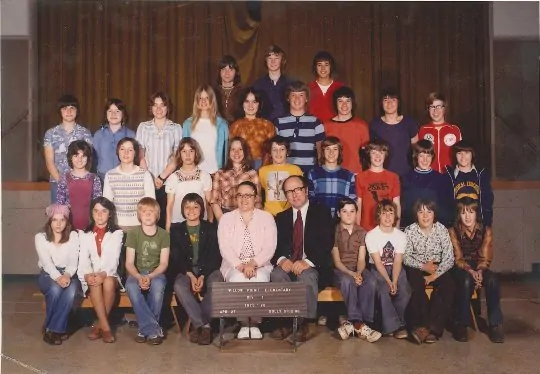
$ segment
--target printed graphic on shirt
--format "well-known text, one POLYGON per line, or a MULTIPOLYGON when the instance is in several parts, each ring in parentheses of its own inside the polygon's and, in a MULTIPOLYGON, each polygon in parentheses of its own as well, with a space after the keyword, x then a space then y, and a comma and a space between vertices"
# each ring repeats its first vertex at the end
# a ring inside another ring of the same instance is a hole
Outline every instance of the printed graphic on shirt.
POLYGON ((391 200, 390 193, 389 195, 390 187, 387 182, 373 182, 375 183, 370 183, 368 186, 368 191, 371 193, 374 200, 377 203, 385 199, 387 199, 391 200))
POLYGON ((144 268, 151 268, 155 261, 151 258, 149 258, 150 253, 148 252, 150 251, 155 252, 157 249, 157 244, 154 240, 148 241, 149 240, 144 240, 142 246, 142 256, 141 263, 144 268))
POLYGON ((286 201, 285 193, 282 188, 284 180, 291 175, 286 171, 275 171, 268 174, 268 185, 266 193, 266 197, 267 201, 286 201))
POLYGON ((472 181, 467 181, 465 182, 461 182, 455 185, 454 192, 455 200, 458 200, 467 197, 477 200, 479 199, 480 191, 480 186, 476 182, 472 181))
POLYGON ((198 232, 194 232, 189 234, 190 240, 192 244, 198 244, 199 242, 199 234, 198 232))
POLYGON ((381 260, 384 266, 389 266, 393 265, 394 259, 394 254, 395 250, 394 247, 390 241, 388 241, 384 246, 382 251, 381 260))
POLYGON ((428 134, 430 133, 426 134, 425 134, 424 138, 425 140, 429 140, 430 142, 434 143, 434 141, 435 139, 433 134, 428 134))
POLYGON ((446 135, 445 135, 443 140, 446 146, 451 146, 455 144, 457 140, 456 136, 453 134, 448 134, 446 135))

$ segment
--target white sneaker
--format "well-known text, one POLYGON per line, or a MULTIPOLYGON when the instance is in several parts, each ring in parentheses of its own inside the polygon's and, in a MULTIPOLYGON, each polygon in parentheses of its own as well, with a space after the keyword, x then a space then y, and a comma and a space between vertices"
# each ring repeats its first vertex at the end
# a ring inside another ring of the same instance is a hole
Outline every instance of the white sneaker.
POLYGON ((346 340, 347 339, 352 335, 355 330, 353 325, 348 321, 347 321, 343 323, 337 330, 342 340, 346 340))
POLYGON ((251 339, 255 340, 259 340, 263 339, 263 336, 259 328, 257 327, 250 327, 250 331, 251 339))
POLYGON ((358 337, 362 339, 366 340, 371 343, 375 342, 381 338, 382 336, 383 335, 379 332, 370 328, 370 327, 365 324, 364 323, 360 329, 354 329, 358 337))
POLYGON ((237 339, 241 340, 245 340, 250 338, 250 328, 248 327, 241 327, 237 335, 237 339))
POLYGON ((321 315, 318 319, 318 325, 321 326, 326 326, 327 324, 327 316, 325 316, 321 315))

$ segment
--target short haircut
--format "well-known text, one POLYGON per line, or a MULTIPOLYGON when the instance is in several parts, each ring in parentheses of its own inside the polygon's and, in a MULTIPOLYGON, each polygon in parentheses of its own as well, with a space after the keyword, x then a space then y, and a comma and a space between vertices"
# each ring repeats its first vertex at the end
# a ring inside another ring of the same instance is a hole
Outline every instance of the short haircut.
POLYGON ((399 218, 397 206, 392 200, 386 199, 384 199, 378 203, 376 208, 375 215, 376 222, 379 226, 380 222, 380 218, 383 212, 393 211, 395 215, 393 226, 396 227, 399 218))
POLYGON ((462 152, 471 152, 472 159, 470 164, 474 165, 476 160, 476 153, 471 143, 465 140, 460 140, 452 146, 451 150, 452 152, 452 157, 453 167, 457 166, 457 153, 462 152))
POLYGON ((393 98, 398 100, 398 106, 397 111, 398 115, 402 115, 401 108, 401 98, 398 91, 395 88, 391 87, 387 87, 381 92, 379 106, 380 104, 380 115, 384 117, 385 113, 382 102, 383 103, 384 98, 393 98))
POLYGON ((343 98, 348 98, 351 100, 352 104, 352 109, 351 114, 354 115, 356 108, 355 94, 353 90, 349 87, 345 86, 343 86, 339 88, 333 93, 333 100, 332 102, 335 112, 338 113, 338 99, 343 98))
POLYGON ((260 119, 264 103, 263 95, 252 87, 248 87, 244 89, 239 93, 238 101, 237 116, 236 118, 245 118, 245 113, 243 105, 247 98, 249 94, 253 94, 256 101, 259 105, 258 109, 255 116, 260 119))
POLYGON ((57 106, 57 112, 61 119, 61 109, 67 107, 72 106, 76 108, 77 112, 75 119, 76 121, 79 117, 80 113, 80 107, 78 99, 74 95, 70 94, 65 94, 58 99, 57 106))
POLYGON ((436 155, 435 156, 434 146, 432 142, 428 140, 424 139, 419 140, 419 141, 412 145, 412 160, 415 167, 418 167, 418 158, 420 154, 426 154, 431 155, 433 160, 435 159, 436 155))
POLYGON ((434 222, 438 221, 437 220, 437 209, 438 209, 437 205, 434 200, 425 198, 419 198, 414 202, 413 207, 413 211, 415 214, 416 220, 417 222, 417 214, 422 208, 426 208, 426 209, 434 212, 434 222))
POLYGON ((270 153, 272 144, 275 143, 278 145, 286 146, 285 147, 288 153, 290 150, 290 143, 288 139, 282 136, 276 135, 268 140, 269 150, 268 150, 270 153))
POLYGON ((233 163, 230 157, 230 153, 233 145, 236 141, 240 143, 244 154, 244 156, 242 163, 242 170, 247 171, 252 169, 253 160, 251 155, 250 148, 246 141, 243 137, 237 136, 230 139, 227 151, 227 160, 223 169, 224 171, 233 170, 233 163))
POLYGON ((235 70, 235 76, 233 82, 234 86, 240 83, 241 82, 241 78, 239 66, 236 59, 233 56, 229 55, 225 55, 223 56, 222 56, 218 63, 217 85, 222 85, 222 81, 220 73, 223 68, 228 67, 234 70, 235 70))
POLYGON ((336 66, 335 61, 332 55, 327 51, 318 51, 314 56, 312 62, 312 73, 317 76, 317 63, 320 62, 328 62, 330 66, 330 76, 332 76, 336 71, 336 66))
POLYGON ((370 154, 371 151, 379 151, 385 153, 385 159, 383 167, 386 168, 386 166, 389 161, 389 151, 390 147, 388 143, 381 139, 374 139, 369 141, 365 148, 359 150, 360 157, 362 158, 362 153, 364 152, 368 165, 371 165, 370 154))
POLYGON ((353 205, 356 211, 358 212, 358 206, 355 200, 352 199, 348 197, 342 197, 338 202, 337 207, 336 205, 337 213, 347 205, 353 205))
MULTIPOLYGON (((67 243, 69 240, 71 232, 75 230, 74 229, 71 222, 71 219, 63 217, 66 219, 66 226, 62 232, 61 235, 61 239, 60 237, 59 243, 67 243)), ((47 220, 44 226, 43 231, 45 235, 47 241, 52 242, 54 241, 54 233, 51 226, 52 221, 54 217, 55 216, 50 216, 47 220)))
POLYGON ((107 113, 111 105, 115 105, 122 113, 122 124, 124 125, 128 123, 129 118, 127 110, 125 103, 121 100, 116 98, 109 98, 106 102, 104 109, 102 124, 108 124, 107 113))
POLYGON ((285 191, 285 187, 288 181, 295 178, 301 181, 302 182, 302 186, 307 189, 309 188, 309 181, 307 177, 303 175, 290 175, 283 181, 282 186, 283 191, 285 191))
POLYGON ((434 101, 442 101, 445 106, 449 105, 448 104, 445 95, 439 92, 431 92, 427 97, 425 101, 426 109, 427 110, 429 111, 429 106, 433 104, 434 101))
POLYGON ((309 98, 310 92, 309 87, 303 82, 299 81, 295 81, 290 84, 286 89, 285 93, 285 97, 288 102, 291 93, 296 92, 304 92, 306 97, 306 102, 309 102, 309 98))
POLYGON ((125 137, 120 140, 117 145, 116 150, 116 154, 120 162, 120 159, 119 152, 122 145, 127 142, 131 142, 133 146, 134 150, 134 164, 139 166, 140 162, 140 146, 136 139, 129 137, 125 137))
POLYGON ((95 222, 93 216, 93 210, 96 205, 99 204, 101 205, 109 211, 109 217, 107 222, 106 231, 109 232, 113 232, 120 229, 116 223, 116 208, 114 204, 108 199, 105 197, 101 196, 92 200, 90 207, 90 214, 89 225, 86 227, 85 232, 92 232, 95 226, 95 222))
POLYGON ((150 96, 149 101, 150 113, 152 107, 155 103, 155 100, 159 98, 163 101, 165 107, 166 106, 167 108, 167 117, 171 117, 170 116, 173 112, 173 106, 170 98, 168 94, 162 91, 157 91, 159 92, 156 92, 150 96))
POLYGON ((285 69, 287 65, 286 55, 282 48, 277 45, 273 44, 268 47, 265 52, 264 59, 264 64, 266 69, 267 67, 266 59, 272 54, 280 55, 281 57, 281 67, 280 65, 281 71, 285 69))
POLYGON ((156 214, 156 222, 159 220, 160 216, 160 208, 159 204, 156 199, 149 197, 143 197, 139 202, 137 205, 137 216, 140 222, 141 220, 141 216, 140 218, 141 213, 144 208, 152 208, 156 214))
POLYGON ((199 165, 202 159, 202 152, 200 148, 199 143, 193 138, 189 137, 185 137, 180 140, 178 148, 175 154, 175 161, 178 168, 183 167, 183 162, 181 156, 181 152, 186 145, 193 149, 195 153, 194 162, 195 165, 199 165))
POLYGON ((249 181, 244 181, 240 183, 239 183, 237 187, 236 188, 236 192, 242 186, 249 186, 253 191, 256 197, 257 195, 257 187, 253 182, 249 181))
POLYGON ((458 199, 456 203, 455 217, 454 226, 455 228, 459 228, 461 221, 460 215, 465 211, 474 212, 476 215, 476 223, 479 224, 481 223, 481 216, 479 213, 479 204, 478 200, 468 197, 463 197, 465 198, 458 199))
POLYGON ((319 159, 319 164, 323 166, 325 162, 324 149, 328 147, 333 145, 337 145, 338 147, 338 157, 337 161, 338 165, 341 165, 343 161, 343 146, 339 138, 338 138, 334 136, 329 136, 324 139, 323 140, 321 144, 321 151, 322 149, 321 155, 319 159))
POLYGON ((203 199, 199 194, 191 192, 191 193, 186 194, 182 200, 181 205, 181 213, 184 219, 186 219, 185 213, 184 212, 185 206, 189 203, 193 203, 198 204, 201 210, 201 217, 199 218, 202 218, 204 209, 205 207, 204 201, 203 199))
POLYGON ((87 157, 87 162, 85 166, 85 170, 89 171, 92 166, 93 154, 93 150, 92 146, 88 144, 85 140, 76 140, 69 144, 67 152, 67 161, 70 168, 73 168, 73 164, 72 157, 77 155, 81 150, 83 153, 83 155, 87 157))

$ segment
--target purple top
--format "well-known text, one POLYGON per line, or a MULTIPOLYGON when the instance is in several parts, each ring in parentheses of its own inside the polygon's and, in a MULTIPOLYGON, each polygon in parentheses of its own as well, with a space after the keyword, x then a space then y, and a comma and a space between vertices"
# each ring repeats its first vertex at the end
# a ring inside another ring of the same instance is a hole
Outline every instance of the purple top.
POLYGON ((253 84, 254 89, 262 94, 263 98, 263 107, 261 115, 264 118, 272 122, 278 118, 286 116, 288 111, 288 101, 285 95, 287 87, 292 83, 292 79, 287 76, 282 74, 275 85, 268 74, 267 74, 256 80, 253 84))
MULTIPOLYGON (((68 174, 72 172, 70 171, 60 176, 58 184, 58 192, 57 203, 59 204, 66 205, 71 207, 68 188, 68 174)), ((75 180, 80 179, 91 179, 93 182, 92 189, 92 193, 91 200, 96 198, 102 196, 102 189, 101 182, 99 178, 96 174, 88 172, 84 177, 78 177, 71 174, 71 178, 75 180)))
POLYGON ((400 177, 408 173, 412 168, 409 162, 410 157, 409 152, 411 141, 418 133, 418 123, 412 117, 404 116, 399 123, 390 126, 379 117, 374 118, 369 125, 371 139, 381 139, 390 144, 390 157, 387 169, 399 175, 400 177))

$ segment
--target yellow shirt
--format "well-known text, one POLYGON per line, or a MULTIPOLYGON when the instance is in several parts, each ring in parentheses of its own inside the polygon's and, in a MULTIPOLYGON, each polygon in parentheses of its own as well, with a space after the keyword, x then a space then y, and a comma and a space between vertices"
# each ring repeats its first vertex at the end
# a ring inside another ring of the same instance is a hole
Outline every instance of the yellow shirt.
POLYGON ((271 165, 263 166, 259 171, 259 179, 261 184, 261 188, 265 193, 265 197, 264 210, 275 216, 277 214, 289 208, 289 204, 286 199, 285 194, 282 188, 283 182, 286 178, 292 175, 304 175, 298 166, 291 164, 276 165, 272 164, 271 165))

